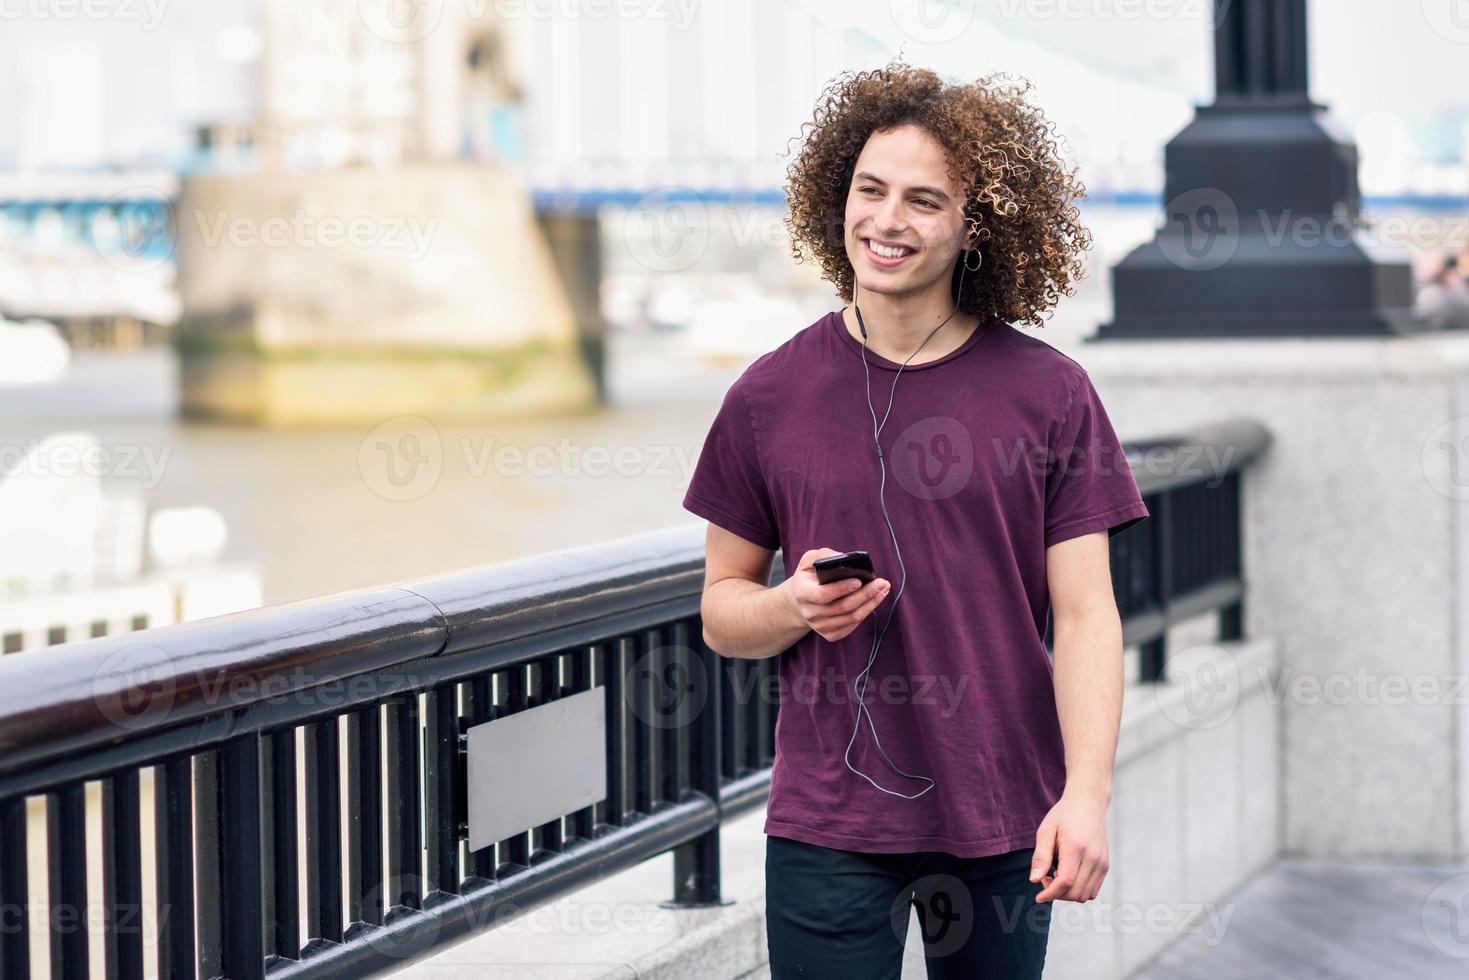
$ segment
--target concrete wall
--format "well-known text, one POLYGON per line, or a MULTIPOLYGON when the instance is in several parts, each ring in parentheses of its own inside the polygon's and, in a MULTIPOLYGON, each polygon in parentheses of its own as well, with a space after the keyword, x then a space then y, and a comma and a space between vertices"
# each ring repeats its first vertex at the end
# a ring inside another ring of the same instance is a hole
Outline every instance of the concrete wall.
POLYGON ((1252 416, 1270 429, 1275 443, 1244 479, 1246 594, 1245 636, 1270 636, 1280 645, 1284 852, 1295 857, 1461 859, 1469 854, 1469 692, 1464 691, 1469 649, 1465 500, 1468 496, 1469 335, 1436 333, 1403 338, 1118 342, 1085 345, 1074 355, 1089 371, 1119 432, 1161 434, 1229 416, 1252 416))

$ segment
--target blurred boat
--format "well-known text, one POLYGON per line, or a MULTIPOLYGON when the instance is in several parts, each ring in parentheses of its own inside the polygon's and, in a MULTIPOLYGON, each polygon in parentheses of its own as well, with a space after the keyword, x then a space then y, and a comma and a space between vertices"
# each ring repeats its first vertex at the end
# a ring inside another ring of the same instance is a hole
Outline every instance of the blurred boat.
POLYGON ((781 345, 808 323, 810 319, 798 304, 791 300, 775 297, 750 299, 708 301, 698 305, 691 319, 687 334, 689 349, 702 358, 719 363, 746 362, 781 345))
POLYGON ((194 506, 148 509, 143 489, 132 485, 110 485, 99 470, 120 469, 131 447, 104 447, 87 431, 60 432, 25 447, 25 453, 13 460, 0 457, 0 586, 0 652, 7 653, 189 621, 261 606, 263 577, 255 564, 222 561, 227 535, 224 519, 212 507, 194 506))
POLYGON ((18 323, 0 319, 0 385, 16 386, 54 381, 65 375, 70 363, 70 348, 60 331, 53 325, 41 320, 29 320, 18 323))

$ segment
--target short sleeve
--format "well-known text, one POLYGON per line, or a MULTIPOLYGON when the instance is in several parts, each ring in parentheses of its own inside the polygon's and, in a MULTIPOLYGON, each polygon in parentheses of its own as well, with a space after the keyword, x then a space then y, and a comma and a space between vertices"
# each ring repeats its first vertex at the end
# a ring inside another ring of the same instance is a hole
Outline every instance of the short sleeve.
POLYGON ((1056 430, 1049 450, 1045 492, 1044 544, 1047 548, 1064 540, 1105 529, 1111 537, 1149 516, 1123 449, 1089 377, 1083 373, 1075 389, 1066 415, 1056 430))
POLYGON ((758 457, 755 435, 747 406, 742 377, 730 387, 705 439, 682 504, 685 509, 760 546, 775 550, 779 548, 779 536, 768 486, 758 457))

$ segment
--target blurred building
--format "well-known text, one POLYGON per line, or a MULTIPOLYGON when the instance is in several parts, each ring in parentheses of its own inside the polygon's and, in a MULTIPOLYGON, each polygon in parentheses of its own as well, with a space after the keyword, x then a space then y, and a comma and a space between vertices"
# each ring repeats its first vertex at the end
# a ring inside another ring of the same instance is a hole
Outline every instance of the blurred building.
MULTIPOLYGON (((1002 70, 1026 77, 1086 178, 1089 203, 1153 210, 1162 187, 1160 146, 1210 97, 1208 4, 1179 5, 1162 14, 1129 17, 1100 7, 1079 18, 1051 5, 853 4, 829 0, 776 0, 754 4, 498 4, 459 0, 297 0, 174 0, 99 19, 29 16, 0 32, 0 169, 27 179, 0 181, 0 312, 64 319, 77 342, 160 338, 179 318, 172 183, 172 172, 212 179, 253 173, 366 172, 455 161, 512 175, 530 196, 583 341, 598 328, 588 303, 618 262, 638 275, 651 269, 626 218, 667 193, 686 190, 724 210, 736 232, 749 225, 745 207, 779 211, 787 153, 825 83, 843 70, 879 64, 895 53, 957 77, 1002 70), (35 177, 102 172, 115 178, 103 197, 16 196, 35 177)), ((1312 86, 1351 125, 1362 155, 1362 187, 1370 206, 1462 208, 1469 185, 1463 162, 1469 122, 1442 47, 1425 49, 1417 20, 1354 3, 1349 17, 1318 17, 1320 62, 1312 86), (1365 86, 1347 52, 1354 37, 1383 50, 1416 46, 1413 77, 1377 75, 1365 86)), ((746 243, 732 250, 767 282, 783 250, 764 263, 746 243)), ((706 294, 705 264, 675 273, 694 294, 706 294)), ((193 296, 217 314, 218 286, 207 282, 193 296)), ((474 260, 430 282, 461 281, 474 260)), ((380 266, 356 277, 386 289, 380 266)), ((724 254, 713 236, 705 256, 724 254)), ((648 297, 645 285, 617 293, 648 297)), ((452 222, 456 207, 435 214, 452 222)))
POLYGON ((465 111, 513 94, 513 65, 494 60, 506 50, 494 20, 469 19, 457 5, 438 6, 432 24, 374 16, 374 5, 348 0, 267 0, 264 15, 254 167, 237 171, 201 166, 183 178, 176 216, 182 314, 174 338, 180 357, 183 410, 186 414, 273 425, 342 424, 416 414, 437 419, 492 419, 582 409, 595 403, 595 383, 583 362, 575 315, 520 176, 494 159, 464 159, 465 111))

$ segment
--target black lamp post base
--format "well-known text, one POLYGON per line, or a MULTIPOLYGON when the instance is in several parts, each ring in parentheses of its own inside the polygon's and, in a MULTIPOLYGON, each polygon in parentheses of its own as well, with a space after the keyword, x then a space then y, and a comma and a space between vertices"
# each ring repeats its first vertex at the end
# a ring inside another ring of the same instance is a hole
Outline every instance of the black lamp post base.
POLYGON ((1195 118, 1165 147, 1165 217, 1154 239, 1138 247, 1113 268, 1114 320, 1098 329, 1097 339, 1301 336, 1392 336, 1434 329, 1414 311, 1414 287, 1408 254, 1381 241, 1361 219, 1356 147, 1346 129, 1307 94, 1305 0, 1254 0, 1246 4, 1215 0, 1216 103, 1196 108, 1195 118))

